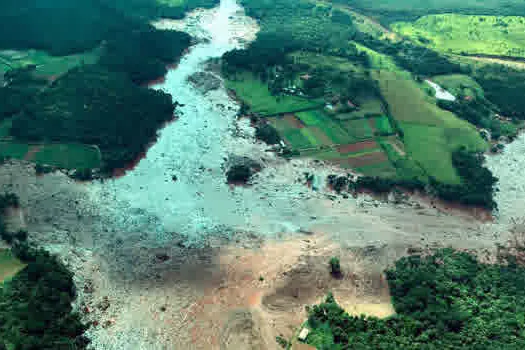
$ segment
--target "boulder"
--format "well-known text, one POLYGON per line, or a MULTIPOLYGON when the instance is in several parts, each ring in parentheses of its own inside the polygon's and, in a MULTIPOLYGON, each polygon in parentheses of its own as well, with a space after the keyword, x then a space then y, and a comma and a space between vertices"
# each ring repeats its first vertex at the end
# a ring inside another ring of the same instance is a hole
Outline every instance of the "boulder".
POLYGON ((226 173, 227 182, 233 184, 246 184, 255 173, 259 172, 262 168, 261 164, 247 157, 231 157, 228 161, 228 169, 226 173))
POLYGON ((188 81, 199 91, 204 94, 208 93, 210 91, 219 89, 221 85, 221 81, 218 77, 211 73, 207 72, 196 72, 188 77, 188 81))

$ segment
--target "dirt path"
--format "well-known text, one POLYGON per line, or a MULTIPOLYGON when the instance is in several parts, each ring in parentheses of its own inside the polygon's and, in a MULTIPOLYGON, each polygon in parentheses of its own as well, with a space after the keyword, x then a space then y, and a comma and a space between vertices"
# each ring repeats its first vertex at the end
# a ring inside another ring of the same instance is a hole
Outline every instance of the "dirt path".
POLYGON ((507 60, 499 58, 482 57, 476 56, 466 56, 452 55, 463 59, 468 59, 484 63, 505 65, 512 68, 523 70, 525 70, 525 62, 511 60, 507 60))

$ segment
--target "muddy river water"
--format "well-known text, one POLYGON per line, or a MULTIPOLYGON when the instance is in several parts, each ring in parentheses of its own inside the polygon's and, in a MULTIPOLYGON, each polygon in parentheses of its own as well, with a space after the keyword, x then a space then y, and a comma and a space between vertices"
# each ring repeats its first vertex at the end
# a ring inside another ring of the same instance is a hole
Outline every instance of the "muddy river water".
MULTIPOLYGON (((246 16, 234 0, 223 0, 217 9, 195 12, 182 21, 161 21, 155 24, 160 28, 185 30, 202 40, 183 57, 178 66, 167 74, 164 82, 153 87, 171 93, 176 101, 184 106, 178 108, 179 119, 160 130, 158 139, 137 166, 122 177, 91 185, 88 189, 93 202, 100 206, 100 225, 124 232, 139 231, 150 236, 151 242, 161 244, 181 235, 187 244, 198 244, 211 235, 232 236, 239 232, 249 232, 269 237, 283 232, 312 231, 326 231, 361 245, 377 241, 389 242, 420 231, 431 217, 425 234, 440 240, 444 235, 453 238, 466 226, 457 219, 434 211, 430 208, 420 208, 418 220, 408 219, 414 212, 400 206, 379 204, 368 198, 329 200, 323 190, 314 193, 304 185, 304 172, 313 172, 321 181, 329 174, 335 172, 331 167, 304 160, 285 161, 266 151, 267 146, 255 141, 252 129, 245 120, 236 120, 237 104, 228 96, 225 87, 203 94, 186 80, 189 76, 205 69, 205 63, 253 38, 258 25, 246 16), (262 163, 266 168, 255 177, 253 186, 232 188, 225 181, 225 160, 233 156, 247 156, 262 163), (385 231, 377 230, 383 224, 385 231)), ((467 225, 469 229, 479 231, 478 225, 467 225)))

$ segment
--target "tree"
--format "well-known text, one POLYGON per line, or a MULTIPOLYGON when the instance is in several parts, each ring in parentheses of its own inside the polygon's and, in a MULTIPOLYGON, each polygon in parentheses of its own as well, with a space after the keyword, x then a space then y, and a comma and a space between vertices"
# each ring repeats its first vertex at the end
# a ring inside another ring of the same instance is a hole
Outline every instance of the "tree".
POLYGON ((331 275, 332 274, 334 277, 338 277, 341 275, 341 271, 340 260, 338 257, 332 257, 329 262, 331 275))

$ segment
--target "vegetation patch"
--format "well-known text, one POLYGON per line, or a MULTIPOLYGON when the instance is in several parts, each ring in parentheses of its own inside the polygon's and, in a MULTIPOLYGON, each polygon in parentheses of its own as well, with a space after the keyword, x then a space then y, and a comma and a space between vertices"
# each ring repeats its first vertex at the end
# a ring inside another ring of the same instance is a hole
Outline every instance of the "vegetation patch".
POLYGON ((436 76, 430 79, 439 85, 446 90, 450 92, 455 96, 469 96, 473 98, 477 98, 484 97, 484 92, 480 85, 471 77, 467 75, 455 74, 449 75, 442 75, 436 76))
POLYGON ((511 256, 500 257, 497 264, 485 264, 478 262, 474 256, 449 249, 442 249, 429 256, 411 256, 402 258, 396 262, 395 267, 386 271, 387 278, 396 314, 383 319, 374 317, 352 316, 345 312, 336 302, 332 295, 328 296, 324 302, 309 309, 308 325, 311 331, 307 338, 307 343, 319 349, 343 349, 349 347, 364 349, 441 349, 446 348, 479 349, 483 348, 498 349, 513 349, 525 346, 525 338, 522 331, 522 319, 525 313, 525 268, 516 264, 516 259, 511 256))
POLYGON ((390 135, 394 133, 395 132, 391 125, 389 120, 388 117, 387 117, 383 115, 376 118, 371 118, 370 121, 371 123, 380 135, 390 135))
POLYGON ((23 51, 9 50, 0 51, 0 74, 4 73, 12 69, 18 69, 33 65, 36 66, 35 73, 39 75, 53 78, 62 74, 73 68, 82 64, 94 64, 98 61, 101 49, 97 48, 83 53, 63 56, 52 56, 44 51, 36 50, 27 50, 23 51))
POLYGON ((423 17, 412 23, 406 22, 395 23, 392 27, 397 33, 423 45, 430 47, 441 52, 468 55, 480 54, 485 55, 517 57, 525 57, 525 18, 514 16, 474 16, 454 14, 442 14, 423 17))
POLYGON ((525 4, 519 0, 487 0, 483 1, 471 0, 442 0, 444 1, 432 0, 423 2, 416 0, 330 0, 334 3, 347 5, 364 13, 380 19, 380 21, 386 25, 399 21, 412 21, 422 16, 433 14, 454 13, 484 15, 520 15, 525 14, 525 4))
POLYGON ((253 74, 245 72, 236 74, 235 77, 231 76, 226 80, 226 87, 234 91, 236 96, 246 104, 251 112, 266 116, 275 115, 283 113, 289 113, 314 108, 318 108, 324 104, 319 101, 314 101, 304 98, 293 96, 279 95, 275 96, 271 94, 267 84, 256 78, 253 74))
POLYGON ((121 167, 132 161, 155 139, 158 127, 173 118, 174 108, 171 96, 162 92, 139 87, 131 83, 125 74, 107 71, 97 66, 83 66, 70 71, 24 106, 21 114, 13 119, 10 132, 16 139, 32 142, 47 142, 51 141, 69 144, 66 148, 59 146, 46 146, 35 155, 35 159, 63 162, 67 164, 74 162, 75 155, 82 156, 81 163, 95 163, 95 150, 77 144, 97 145, 101 150, 104 169, 109 170, 121 167), (72 155, 65 155, 64 150, 72 151, 72 155))
POLYGON ((346 120, 341 122, 341 124, 353 140, 359 140, 371 138, 373 135, 373 131, 367 119, 358 119, 354 120, 346 120))
POLYGON ((0 249, 0 287, 1 289, 1 284, 10 279, 27 265, 23 263, 12 254, 11 250, 7 249, 0 249))

